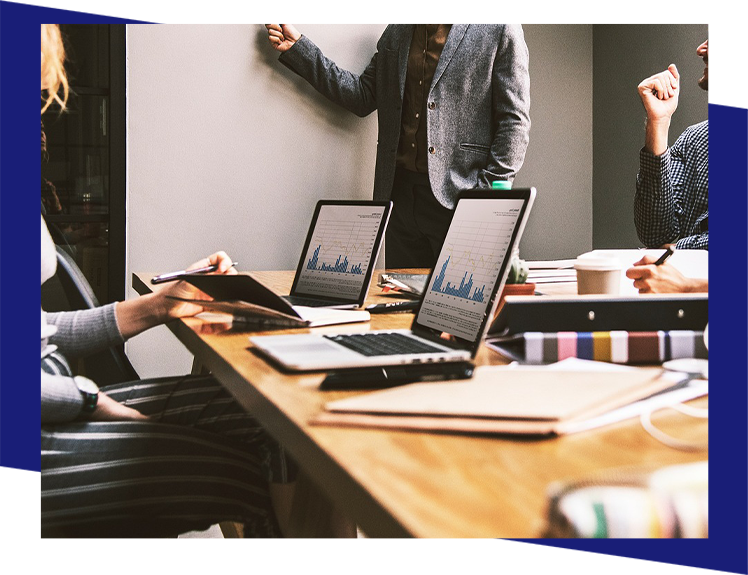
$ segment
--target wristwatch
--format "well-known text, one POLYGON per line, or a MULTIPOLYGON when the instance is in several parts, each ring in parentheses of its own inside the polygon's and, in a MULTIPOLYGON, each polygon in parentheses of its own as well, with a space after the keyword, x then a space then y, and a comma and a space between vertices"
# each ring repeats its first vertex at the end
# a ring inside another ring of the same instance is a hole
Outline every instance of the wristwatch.
POLYGON ((83 399, 83 406, 81 410, 81 414, 90 414, 94 412, 98 403, 99 388, 94 382, 87 378, 80 376, 75 376, 74 380, 83 399))

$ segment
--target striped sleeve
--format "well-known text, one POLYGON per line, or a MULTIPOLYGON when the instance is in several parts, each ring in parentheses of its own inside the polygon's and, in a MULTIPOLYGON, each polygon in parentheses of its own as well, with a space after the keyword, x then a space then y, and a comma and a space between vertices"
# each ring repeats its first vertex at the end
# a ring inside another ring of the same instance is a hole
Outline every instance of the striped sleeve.
POLYGON ((41 376, 41 424, 71 421, 79 415, 82 405, 82 397, 73 378, 50 374, 42 371, 41 376))

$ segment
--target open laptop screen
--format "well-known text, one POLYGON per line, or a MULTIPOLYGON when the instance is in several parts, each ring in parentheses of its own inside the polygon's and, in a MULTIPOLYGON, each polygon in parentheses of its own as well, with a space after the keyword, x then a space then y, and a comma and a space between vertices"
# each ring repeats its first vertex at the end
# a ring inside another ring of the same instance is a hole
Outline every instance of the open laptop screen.
POLYGON ((391 202, 364 202, 324 201, 318 203, 299 263, 291 295, 304 295, 362 304, 366 295, 391 208, 391 202))
POLYGON ((512 248, 519 240, 527 212, 534 196, 534 190, 516 190, 516 192, 492 192, 503 197, 461 198, 456 207, 450 227, 437 262, 430 277, 414 325, 414 329, 418 326, 453 336, 465 343, 479 342, 486 324, 487 315, 492 311, 497 292, 506 275, 512 248))

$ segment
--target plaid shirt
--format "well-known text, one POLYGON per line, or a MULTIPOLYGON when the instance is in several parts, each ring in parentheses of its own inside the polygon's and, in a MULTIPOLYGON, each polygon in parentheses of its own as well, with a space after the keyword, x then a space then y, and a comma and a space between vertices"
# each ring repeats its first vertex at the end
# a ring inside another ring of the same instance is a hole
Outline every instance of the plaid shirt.
POLYGON ((658 157, 642 149, 640 153, 640 167, 634 204, 634 217, 639 239, 648 247, 656 247, 675 242, 678 249, 708 249, 708 120, 689 127, 665 153, 658 157))

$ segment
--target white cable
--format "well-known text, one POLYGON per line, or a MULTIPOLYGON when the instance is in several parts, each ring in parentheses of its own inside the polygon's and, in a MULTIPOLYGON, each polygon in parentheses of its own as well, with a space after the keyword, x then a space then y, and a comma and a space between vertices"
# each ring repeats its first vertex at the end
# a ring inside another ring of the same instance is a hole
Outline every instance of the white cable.
POLYGON ((685 451, 702 451, 708 449, 708 442, 704 443, 689 442, 678 439, 667 434, 655 426, 651 421, 651 417, 654 412, 662 409, 671 408, 682 413, 693 417, 704 418, 708 418, 708 409, 703 409, 695 408, 681 404, 675 404, 673 405, 660 407, 640 414, 640 422, 645 431, 658 441, 669 447, 685 451))
POLYGON ((691 417, 698 418, 708 419, 708 415, 709 411, 708 408, 699 408, 695 407, 685 404, 678 404, 670 406, 670 407, 675 410, 691 417))

